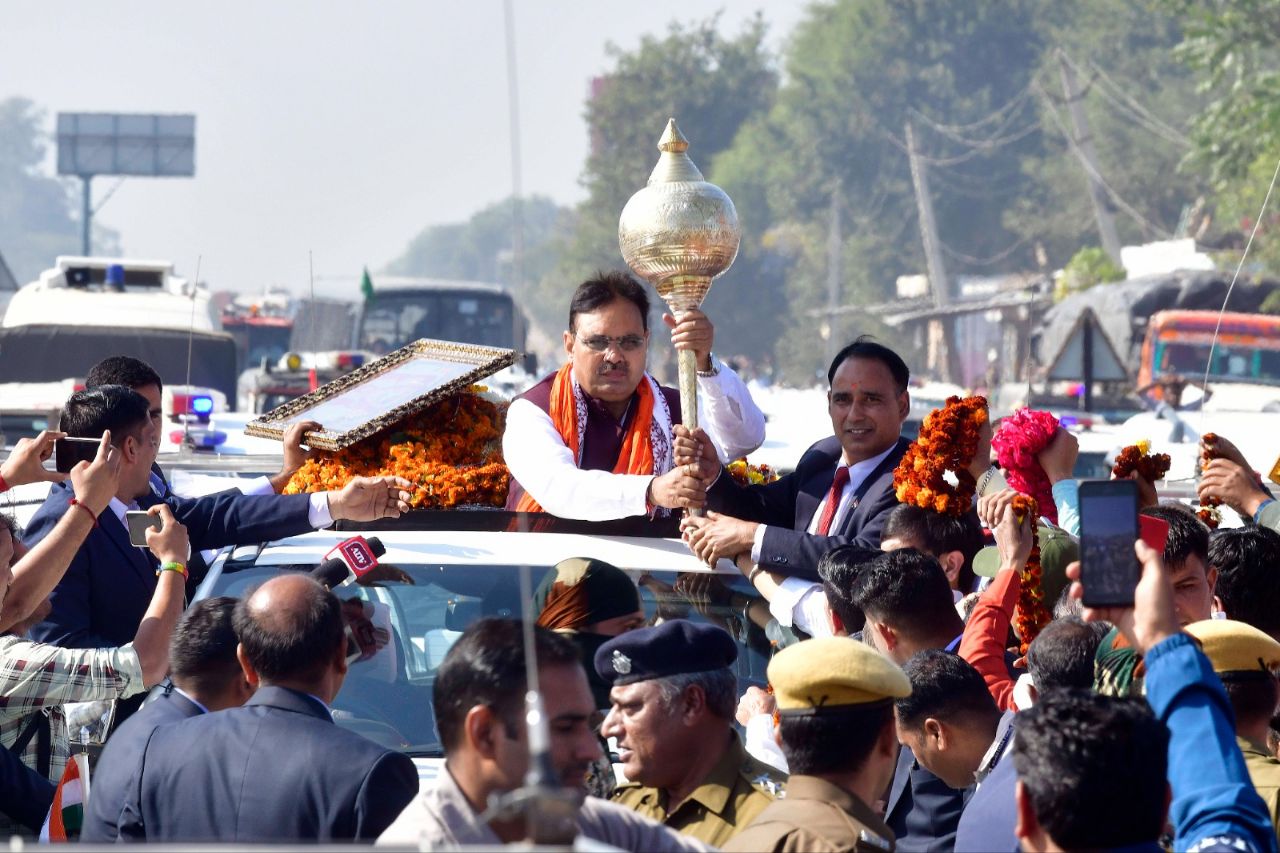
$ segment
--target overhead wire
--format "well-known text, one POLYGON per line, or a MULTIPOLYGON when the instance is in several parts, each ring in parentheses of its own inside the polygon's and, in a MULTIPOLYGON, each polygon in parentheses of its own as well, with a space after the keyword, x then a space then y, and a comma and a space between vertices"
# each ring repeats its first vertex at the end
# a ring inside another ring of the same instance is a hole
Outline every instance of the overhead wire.
POLYGON ((1074 136, 1066 126, 1049 96, 1041 90, 1045 98, 1045 105, 1049 114, 1072 150, 1077 156, 1085 170, 1102 188, 1117 207, 1128 215, 1141 226, 1153 234, 1168 239, 1173 233, 1168 229, 1149 220, 1132 205, 1125 201, 1083 154, 1074 136))
MULTIPOLYGON (((1278 160, 1276 168, 1251 231, 1224 298, 1217 320, 1212 338, 1201 388, 1207 390, 1209 376, 1211 372, 1216 345, 1227 306, 1264 216, 1278 178, 1280 178, 1280 160, 1278 160)), ((1205 417, 1205 410, 1202 404, 1200 414, 1202 436, 1205 417)))
MULTIPOLYGON (((1143 117, 1150 129, 1163 135, 1171 141, 1188 146, 1192 143, 1185 134, 1167 123, 1144 106, 1134 98, 1107 73, 1096 61, 1089 60, 1090 68, 1105 84, 1098 90, 1106 96, 1107 87, 1135 113, 1143 117)), ((1066 60, 1079 70, 1079 65, 1068 55, 1064 55, 1066 60)))

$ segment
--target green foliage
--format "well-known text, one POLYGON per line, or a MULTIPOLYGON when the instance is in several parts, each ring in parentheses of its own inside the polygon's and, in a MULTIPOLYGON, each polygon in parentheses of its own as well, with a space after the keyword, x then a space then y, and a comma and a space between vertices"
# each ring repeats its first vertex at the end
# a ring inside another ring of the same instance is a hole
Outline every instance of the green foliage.
POLYGON ((1264 299, 1259 308, 1260 313, 1275 315, 1280 315, 1280 290, 1274 290, 1264 299))
POLYGON ((1174 16, 1143 2, 1116 3, 1112 0, 1069 0, 1045 6, 1036 23, 1048 48, 1037 62, 1034 102, 1040 126, 1040 149, 1023 159, 1021 190, 1004 215, 1004 224, 1030 245, 1042 245, 1049 269, 1062 266, 1082 245, 1096 244, 1099 239, 1084 169, 1063 136, 1063 126, 1070 127, 1057 48, 1077 67, 1077 80, 1102 176, 1115 193, 1143 217, 1142 223, 1112 201, 1121 242, 1128 244, 1167 238, 1175 229, 1185 208, 1208 191, 1208 183, 1193 169, 1179 170, 1179 164, 1188 152, 1189 117, 1203 106, 1194 74, 1173 55, 1183 35, 1174 16))
MULTIPOLYGON (((428 227, 413 239, 402 255, 387 266, 387 272, 396 275, 412 275, 514 284, 512 237, 514 200, 509 198, 484 208, 473 215, 464 223, 453 223, 428 227)), ((524 250, 523 277, 524 282, 536 281, 552 267, 555 261, 554 242, 566 226, 567 212, 545 196, 533 196, 522 200, 524 250)))
MULTIPOLYGON (((598 269, 626 269, 617 246, 617 222, 625 203, 646 181, 658 158, 657 143, 669 117, 674 117, 691 144, 689 154, 710 181, 717 181, 715 166, 717 155, 729 147, 744 122, 768 108, 776 89, 777 75, 764 44, 765 26, 758 16, 734 37, 720 34, 716 18, 691 25, 672 24, 664 37, 645 36, 634 52, 609 47, 612 67, 596 80, 585 113, 592 146, 582 180, 589 194, 573 215, 571 236, 562 242, 560 259, 531 295, 533 315, 550 332, 562 329, 569 296, 576 284, 598 269)), ((751 312, 741 301, 766 288, 742 285, 743 280, 757 280, 758 252, 742 251, 732 271, 713 288, 706 307, 718 329, 716 350, 727 356, 740 351, 763 353, 769 348, 772 339, 757 326, 749 328, 740 320, 751 312)), ((739 204, 740 213, 755 217, 739 204)))
POLYGON ((1098 247, 1087 247, 1078 251, 1070 260, 1055 287, 1055 301, 1059 301, 1067 296, 1093 287, 1101 283, 1119 281, 1125 278, 1125 270, 1114 263, 1104 250, 1098 247))
MULTIPOLYGON (((42 173, 49 143, 45 113, 30 100, 23 98, 10 98, 0 102, 0 248, 19 285, 34 279, 41 270, 51 267, 58 254, 78 254, 80 250, 80 228, 78 212, 66 185, 58 179, 42 173)), ((117 236, 109 229, 95 228, 95 246, 102 252, 118 251, 117 236)))
POLYGON ((1194 120, 1192 163, 1207 172, 1214 185, 1222 188, 1247 177, 1257 160, 1264 155, 1274 160, 1280 143, 1280 5, 1271 0, 1162 0, 1162 4, 1182 21, 1185 37, 1176 54, 1199 74, 1202 91, 1211 99, 1194 120))

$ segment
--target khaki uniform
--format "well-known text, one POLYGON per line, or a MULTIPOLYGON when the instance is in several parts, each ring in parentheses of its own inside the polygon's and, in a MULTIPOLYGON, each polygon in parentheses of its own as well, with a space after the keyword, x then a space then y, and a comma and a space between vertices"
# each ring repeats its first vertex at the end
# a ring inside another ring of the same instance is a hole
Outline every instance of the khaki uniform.
POLYGON ((818 777, 793 774, 788 781, 786 798, 769 805, 752 824, 722 847, 726 851, 769 851, 776 853, 807 852, 818 853, 845 853, 849 851, 888 853, 894 850, 893 833, 873 810, 854 795, 818 777))
POLYGON ((1250 740, 1237 736, 1237 742, 1242 752, 1253 785, 1266 805, 1274 826, 1280 835, 1280 763, 1267 750, 1264 746, 1250 740))
POLYGON ((613 792, 612 801, 630 808, 644 816, 715 847, 721 847, 783 794, 787 776, 747 754, 737 734, 733 732, 732 739, 721 758, 698 787, 669 813, 666 795, 662 790, 633 783, 621 785, 613 792))

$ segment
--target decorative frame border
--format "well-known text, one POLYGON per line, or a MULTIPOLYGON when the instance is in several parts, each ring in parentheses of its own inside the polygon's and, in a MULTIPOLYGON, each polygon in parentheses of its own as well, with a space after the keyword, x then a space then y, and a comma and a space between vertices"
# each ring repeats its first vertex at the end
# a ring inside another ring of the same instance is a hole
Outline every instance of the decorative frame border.
POLYGON ((304 434, 305 441, 310 447, 331 451, 341 450, 387 427, 457 391, 514 363, 517 354, 514 350, 479 346, 424 338, 413 342, 276 408, 246 425, 245 434, 283 441, 288 420, 320 404, 349 393, 353 389, 416 358, 475 365, 474 369, 391 410, 374 416, 353 429, 340 433, 322 429, 304 434))

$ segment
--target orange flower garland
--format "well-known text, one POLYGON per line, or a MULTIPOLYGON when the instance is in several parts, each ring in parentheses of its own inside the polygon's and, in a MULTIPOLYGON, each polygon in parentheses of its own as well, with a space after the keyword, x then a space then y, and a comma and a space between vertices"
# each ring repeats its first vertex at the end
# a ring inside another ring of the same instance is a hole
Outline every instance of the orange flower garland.
POLYGON ((747 462, 746 457, 740 457, 727 465, 726 469, 735 481, 743 486, 765 484, 773 482, 779 479, 777 472, 770 466, 763 463, 756 465, 747 462))
POLYGON ((925 417, 917 440, 911 444, 894 473, 895 493, 899 502, 950 515, 961 515, 971 508, 976 485, 975 479, 968 469, 976 452, 981 428, 988 420, 987 400, 980 396, 964 398, 954 396, 947 399, 943 407, 932 411, 925 417), (948 472, 956 482, 952 483, 947 478, 948 472))
POLYGON ((1171 464, 1171 460, 1168 454, 1149 454, 1150 444, 1146 440, 1124 447, 1117 457, 1112 470, 1113 476, 1118 479, 1127 478, 1131 472, 1136 471, 1141 477, 1149 482, 1154 483, 1164 478, 1167 474, 1171 464))
POLYGON ((1033 534, 1032 547, 1025 567, 1020 573, 1021 583, 1015 621, 1015 625, 1020 641, 1020 654, 1025 655, 1030 644, 1038 634, 1053 618, 1044 600, 1038 536, 1036 532, 1039 516, 1037 503, 1033 498, 1020 494, 1013 498, 1012 507, 1019 518, 1031 517, 1033 534))
MULTIPOLYGON (((1211 529, 1217 529, 1221 523, 1222 517, 1220 508, 1222 501, 1217 497, 1206 497, 1199 502, 1200 506, 1196 513, 1197 517, 1211 529)), ((1202 435, 1202 441, 1205 447, 1200 460, 1202 468, 1208 465, 1209 461, 1216 457, 1216 453, 1213 448, 1217 440, 1216 433, 1207 432, 1202 435)))
POLYGON ((504 506, 511 477, 499 451, 505 407, 485 398, 474 389, 456 394, 338 453, 319 451, 293 476, 283 492, 290 494, 340 489, 356 476, 402 476, 418 486, 409 502, 414 508, 443 508, 465 505, 504 506))

